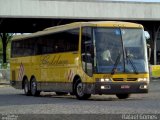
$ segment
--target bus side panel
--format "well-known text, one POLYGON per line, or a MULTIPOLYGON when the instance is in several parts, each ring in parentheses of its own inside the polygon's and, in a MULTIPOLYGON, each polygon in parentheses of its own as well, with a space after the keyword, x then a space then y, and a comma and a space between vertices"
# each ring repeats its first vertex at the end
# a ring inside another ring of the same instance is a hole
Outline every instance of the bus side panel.
POLYGON ((72 83, 73 77, 77 74, 78 62, 78 56, 77 52, 68 52, 68 53, 50 54, 41 56, 40 67, 41 65, 41 77, 42 81, 39 81, 41 85, 42 90, 47 91, 56 91, 71 92, 72 90, 72 83))
POLYGON ((10 61, 10 83, 13 87, 18 89, 22 89, 22 85, 21 87, 22 82, 20 81, 18 81, 18 77, 19 67, 17 66, 20 66, 18 62, 18 59, 16 58, 11 58, 10 61))
POLYGON ((18 89, 22 89, 22 84, 23 78, 25 75, 28 79, 29 81, 31 74, 31 65, 30 67, 31 61, 31 57, 23 57, 19 58, 12 58, 10 64, 11 62, 11 85, 16 88, 18 89))

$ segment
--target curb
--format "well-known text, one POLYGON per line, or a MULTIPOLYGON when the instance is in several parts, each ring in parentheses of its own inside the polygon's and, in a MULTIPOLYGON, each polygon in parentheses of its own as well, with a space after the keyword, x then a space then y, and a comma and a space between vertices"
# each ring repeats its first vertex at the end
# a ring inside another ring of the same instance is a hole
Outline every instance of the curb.
POLYGON ((0 84, 0 88, 5 88, 11 86, 8 84, 0 84))
POLYGON ((0 85, 10 85, 10 83, 0 83, 0 85))

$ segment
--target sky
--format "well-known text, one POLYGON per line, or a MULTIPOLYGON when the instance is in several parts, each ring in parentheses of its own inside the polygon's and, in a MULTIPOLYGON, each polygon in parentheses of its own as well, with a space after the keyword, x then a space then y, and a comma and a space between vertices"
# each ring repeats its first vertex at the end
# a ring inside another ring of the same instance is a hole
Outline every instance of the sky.
MULTIPOLYGON (((160 2, 160 0, 112 0, 115 1, 130 1, 143 2, 160 2)), ((108 0, 106 0, 106 1, 107 1, 108 0)))

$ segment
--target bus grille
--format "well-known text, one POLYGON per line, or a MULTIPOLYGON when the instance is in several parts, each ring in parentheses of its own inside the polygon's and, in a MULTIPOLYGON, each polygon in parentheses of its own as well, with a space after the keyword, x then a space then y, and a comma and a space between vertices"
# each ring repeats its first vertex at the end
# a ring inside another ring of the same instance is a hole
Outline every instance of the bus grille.
POLYGON ((113 78, 113 81, 124 81, 124 79, 122 78, 113 78))
POLYGON ((113 81, 136 81, 138 79, 136 78, 126 78, 128 79, 122 78, 113 78, 113 81))

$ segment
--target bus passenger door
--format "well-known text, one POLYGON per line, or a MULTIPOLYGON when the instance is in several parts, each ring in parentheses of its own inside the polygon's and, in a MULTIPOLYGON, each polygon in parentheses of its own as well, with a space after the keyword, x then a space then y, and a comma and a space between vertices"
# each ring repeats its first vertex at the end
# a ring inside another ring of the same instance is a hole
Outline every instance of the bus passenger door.
POLYGON ((93 74, 93 61, 94 57, 93 59, 94 53, 94 49, 92 39, 91 35, 92 36, 91 28, 88 28, 86 27, 82 29, 82 67, 85 73, 89 75, 90 76, 94 75, 93 74))

